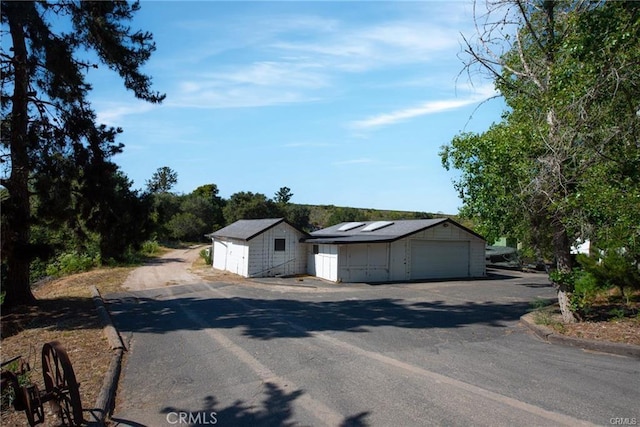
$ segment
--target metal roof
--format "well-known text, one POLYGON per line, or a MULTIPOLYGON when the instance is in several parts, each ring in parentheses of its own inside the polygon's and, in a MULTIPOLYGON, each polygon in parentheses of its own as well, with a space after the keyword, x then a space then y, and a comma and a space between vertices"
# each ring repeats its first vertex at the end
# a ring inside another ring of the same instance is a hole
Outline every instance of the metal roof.
POLYGON ((306 238, 305 242, 311 243, 330 244, 367 243, 387 242, 391 242, 416 233, 443 223, 448 223, 458 227, 484 240, 483 237, 450 219, 446 218, 437 218, 435 219, 405 220, 388 221, 392 223, 387 226, 369 231, 363 231, 366 227, 380 221, 375 221, 363 222, 361 226, 344 230, 339 230, 345 223, 338 224, 311 233, 310 237, 306 238))
MULTIPOLYGON (((298 229, 287 222, 286 222, 284 218, 275 218, 271 219, 249 219, 239 220, 230 225, 206 236, 213 238, 219 237, 222 238, 228 238, 248 241, 267 230, 283 222, 285 222, 297 230, 298 229)), ((304 234, 302 231, 298 230, 299 231, 304 234)))

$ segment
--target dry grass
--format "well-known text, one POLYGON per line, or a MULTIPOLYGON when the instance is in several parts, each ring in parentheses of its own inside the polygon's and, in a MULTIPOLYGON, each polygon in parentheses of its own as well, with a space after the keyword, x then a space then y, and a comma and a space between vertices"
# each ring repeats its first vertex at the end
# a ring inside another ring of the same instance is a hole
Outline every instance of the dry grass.
MULTIPOLYGON (((118 268, 99 269, 47 282, 33 290, 39 304, 34 307, 22 307, 3 312, 1 317, 2 339, 0 346, 3 361, 19 354, 29 362, 32 369, 31 381, 44 390, 40 358, 43 344, 55 340, 60 341, 68 353, 80 386, 81 401, 85 410, 93 408, 112 355, 105 337, 91 297, 90 286, 94 285, 104 294, 120 290, 122 284, 132 268, 118 268)), ((3 408, 0 424, 9 426, 28 425, 23 412, 7 411, 3 408)), ((55 425, 55 418, 47 413, 45 408, 47 425, 55 425)), ((90 418, 85 411, 85 419, 90 418)))

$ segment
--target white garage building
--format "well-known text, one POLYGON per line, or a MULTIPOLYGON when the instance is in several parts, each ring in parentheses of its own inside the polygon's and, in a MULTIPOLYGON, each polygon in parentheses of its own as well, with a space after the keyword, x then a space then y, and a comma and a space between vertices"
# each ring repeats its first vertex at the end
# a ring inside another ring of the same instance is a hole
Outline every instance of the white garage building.
POLYGON ((307 245, 301 241, 307 234, 299 230, 281 218, 273 219, 240 220, 207 236, 212 237, 212 260, 213 268, 224 270, 246 277, 270 277, 282 275, 306 274, 307 270, 307 245))
POLYGON ((474 232, 447 218, 437 219, 359 222, 342 223, 314 232, 305 240, 309 247, 307 264, 309 274, 336 282, 381 282, 429 279, 482 277, 486 275, 485 258, 485 240, 474 232))

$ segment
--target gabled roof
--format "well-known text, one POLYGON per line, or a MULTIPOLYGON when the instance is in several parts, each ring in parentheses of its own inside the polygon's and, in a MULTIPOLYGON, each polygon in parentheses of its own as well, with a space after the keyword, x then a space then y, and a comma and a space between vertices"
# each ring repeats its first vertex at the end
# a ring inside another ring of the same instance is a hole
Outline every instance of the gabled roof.
POLYGON ((305 241, 309 243, 336 244, 363 243, 388 242, 394 241, 444 223, 451 224, 462 229, 471 234, 484 240, 482 236, 448 218, 437 218, 435 219, 405 220, 389 221, 372 221, 355 223, 340 223, 324 229, 313 232, 305 241))
POLYGON ((301 233, 306 234, 289 223, 283 218, 275 218, 271 219, 247 219, 239 220, 213 233, 207 235, 207 237, 214 238, 227 238, 248 241, 271 228, 283 222, 286 223, 301 233))

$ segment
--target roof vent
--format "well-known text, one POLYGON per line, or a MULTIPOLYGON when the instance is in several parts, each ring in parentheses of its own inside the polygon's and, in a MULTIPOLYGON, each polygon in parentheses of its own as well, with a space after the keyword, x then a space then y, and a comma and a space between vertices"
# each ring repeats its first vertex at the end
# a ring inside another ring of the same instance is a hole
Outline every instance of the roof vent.
POLYGON ((394 223, 391 221, 377 221, 368 225, 361 230, 361 231, 366 232, 374 231, 391 225, 394 223))
POLYGON ((338 231, 347 231, 361 226, 365 224, 362 222, 349 222, 344 224, 338 228, 338 231))

